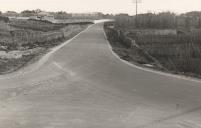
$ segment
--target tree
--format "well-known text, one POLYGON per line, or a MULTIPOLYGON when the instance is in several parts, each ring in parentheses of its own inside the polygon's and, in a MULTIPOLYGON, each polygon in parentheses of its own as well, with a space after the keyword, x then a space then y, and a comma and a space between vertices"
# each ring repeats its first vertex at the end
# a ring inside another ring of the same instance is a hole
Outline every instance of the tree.
POLYGON ((199 18, 198 23, 198 27, 201 28, 201 18, 199 18))
POLYGON ((34 10, 25 10, 21 12, 22 17, 23 16, 26 16, 27 17, 36 15, 36 11, 34 10))
POLYGON ((64 11, 57 11, 59 12, 55 12, 58 14, 68 14, 64 11))
POLYGON ((0 16, 0 21, 3 21, 7 23, 9 22, 9 18, 8 17, 0 16))
POLYGON ((185 28, 189 29, 190 27, 190 18, 188 16, 185 20, 185 28))

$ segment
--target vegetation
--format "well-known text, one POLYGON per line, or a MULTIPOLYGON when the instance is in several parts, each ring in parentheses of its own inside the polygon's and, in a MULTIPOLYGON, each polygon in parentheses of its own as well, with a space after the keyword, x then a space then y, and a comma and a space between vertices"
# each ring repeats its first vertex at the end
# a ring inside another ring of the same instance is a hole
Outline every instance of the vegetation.
POLYGON ((10 22, 9 21, 9 18, 8 17, 0 16, 0 21, 2 21, 6 23, 10 22))
MULTIPOLYGON (((113 27, 109 27, 106 31, 109 40, 113 47, 114 52, 116 48, 115 43, 122 44, 120 48, 124 47, 127 52, 128 57, 125 59, 134 63, 143 64, 149 64, 154 65, 154 68, 165 70, 169 72, 181 74, 190 76, 201 77, 201 35, 201 12, 191 12, 184 14, 178 15, 168 12, 164 12, 157 14, 148 13, 146 14, 142 14, 138 16, 138 26, 136 26, 135 21, 135 16, 131 16, 124 14, 113 16, 116 21, 113 27), (130 45, 127 40, 122 40, 122 38, 126 38, 134 41, 135 43, 135 48, 130 49, 130 45), (159 33, 162 31, 166 31, 168 30, 175 31, 175 33, 169 34, 159 33), (119 34, 120 38, 115 36, 115 32, 119 34), (147 54, 140 54, 139 49, 145 53, 147 54), (108 29, 112 29, 111 33, 107 33, 108 29), (158 33, 153 33, 153 31, 158 31, 158 33), (147 59, 147 57, 151 57, 151 59, 147 59), (138 47, 137 51, 136 47, 138 47)), ((121 52, 116 52, 122 57, 121 52)))
POLYGON ((153 65, 162 70, 165 70, 165 68, 154 58, 150 55, 144 50, 137 45, 132 38, 130 38, 124 34, 121 30, 119 30, 112 28, 108 27, 111 25, 109 23, 105 23, 104 28, 108 39, 113 49, 113 51, 117 53, 120 57, 121 58, 132 63, 137 64, 149 64, 153 65))
POLYGON ((182 28, 189 29, 190 27, 199 28, 201 27, 201 12, 189 12, 185 14, 177 15, 173 13, 169 12, 161 12, 163 13, 154 14, 156 13, 151 13, 139 14, 138 17, 138 21, 136 25, 136 17, 134 16, 130 16, 127 14, 121 14, 113 16, 110 17, 113 17, 116 21, 116 27, 127 29, 141 28, 142 29, 146 28, 147 29, 163 29, 182 28))
POLYGON ((0 75, 3 74, 12 72, 17 70, 25 65, 35 57, 35 55, 26 55, 28 56, 24 56, 20 58, 16 59, 0 59, 0 75))
POLYGON ((7 22, 3 20, 3 22, 0 22, 0 74, 3 74, 11 72, 17 70, 35 58, 38 58, 38 56, 46 52, 51 48, 62 43, 63 42, 71 38, 87 27, 90 23, 76 24, 54 24, 46 21, 26 20, 13 20, 9 21, 9 24, 4 22, 7 22))
POLYGON ((50 22, 46 21, 32 20, 12 20, 10 23, 11 26, 21 29, 29 29, 37 31, 41 31, 46 32, 56 30, 62 29, 61 28, 65 26, 61 24, 54 24, 50 22))
POLYGON ((176 36, 171 35, 163 36, 155 35, 151 35, 133 36, 130 34, 129 36, 136 40, 136 42, 140 47, 146 51, 152 56, 157 59, 160 63, 169 70, 175 72, 181 72, 193 74, 194 73, 200 75, 201 75, 201 47, 201 38, 200 36, 190 35, 174 35, 176 36))

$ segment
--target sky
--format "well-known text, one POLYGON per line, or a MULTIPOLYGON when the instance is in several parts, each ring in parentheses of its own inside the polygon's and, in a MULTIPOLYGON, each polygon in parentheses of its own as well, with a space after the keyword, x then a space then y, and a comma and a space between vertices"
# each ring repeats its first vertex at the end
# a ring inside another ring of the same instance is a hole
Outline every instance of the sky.
MULTIPOLYGON (((70 13, 93 12, 100 12, 112 14, 125 13, 127 13, 131 15, 135 14, 135 5, 132 0, 0 0, 0 11, 15 11, 20 12, 27 9, 32 10, 40 8, 40 9, 48 11, 65 11, 70 13)), ((201 11, 201 0, 140 0, 142 1, 138 4, 139 6, 139 10, 138 8, 139 13, 153 12, 158 13, 156 12, 167 11, 171 11, 178 14, 190 11, 201 11)))

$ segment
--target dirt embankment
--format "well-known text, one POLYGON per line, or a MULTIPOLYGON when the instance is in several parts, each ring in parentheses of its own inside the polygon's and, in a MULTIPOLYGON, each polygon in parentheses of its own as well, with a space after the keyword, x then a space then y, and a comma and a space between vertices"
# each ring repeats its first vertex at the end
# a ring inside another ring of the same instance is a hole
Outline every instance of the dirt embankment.
POLYGON ((108 39, 114 50, 121 58, 130 62, 138 65, 156 69, 175 74, 183 75, 193 77, 201 78, 201 42, 201 38, 198 33, 180 34, 167 34, 163 35, 159 34, 139 34, 138 30, 132 31, 127 31, 123 28, 117 28, 113 26, 111 28, 111 24, 105 24, 105 31, 107 35, 108 39))
POLYGON ((49 51, 52 47, 56 46, 73 37, 82 31, 90 25, 89 23, 83 24, 55 24, 47 22, 41 21, 18 20, 13 20, 15 21, 11 21, 8 23, 0 23, 0 30, 2 30, 0 33, 0 74, 4 74, 12 72, 22 67, 32 60, 34 60, 49 51))
POLYGON ((134 40, 126 36, 123 31, 113 28, 111 28, 109 23, 105 23, 104 27, 108 40, 110 43, 112 47, 114 52, 118 55, 124 60, 128 61, 134 64, 148 67, 157 68, 161 70, 166 70, 157 60, 139 46, 134 40))

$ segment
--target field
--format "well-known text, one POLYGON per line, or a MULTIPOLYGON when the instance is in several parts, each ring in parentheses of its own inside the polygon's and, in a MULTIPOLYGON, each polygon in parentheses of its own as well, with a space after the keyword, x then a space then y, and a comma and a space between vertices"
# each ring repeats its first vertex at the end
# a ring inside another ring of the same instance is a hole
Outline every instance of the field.
POLYGON ((86 28, 89 24, 90 23, 74 24, 54 24, 49 22, 32 20, 13 20, 8 23, 2 22, 0 20, 0 74, 3 74, 12 72, 19 69, 20 68, 25 65, 32 60, 45 53, 51 48, 62 43, 67 40, 71 38, 86 28))
POLYGON ((169 35, 165 36, 154 35, 156 36, 151 35, 145 36, 133 36, 131 32, 128 36, 135 40, 138 45, 152 56, 158 60, 161 64, 169 70, 176 73, 180 73, 193 75, 201 75, 201 37, 198 35, 177 35, 173 36, 169 35))
POLYGON ((125 28, 119 29, 116 28, 110 29, 106 24, 105 29, 109 41, 113 47, 113 49, 121 58, 131 62, 135 64, 140 64, 141 66, 148 65, 152 65, 151 68, 162 70, 173 73, 196 77, 201 77, 201 37, 199 33, 179 34, 160 35, 154 34, 137 34, 132 30, 125 31, 125 28), (130 47, 134 44, 131 42, 135 42, 134 47, 130 47))
POLYGON ((37 31, 41 31, 46 32, 60 29, 66 25, 60 24, 54 24, 47 21, 30 20, 26 21, 28 20, 11 20, 10 23, 11 26, 22 29, 29 29, 37 31))

